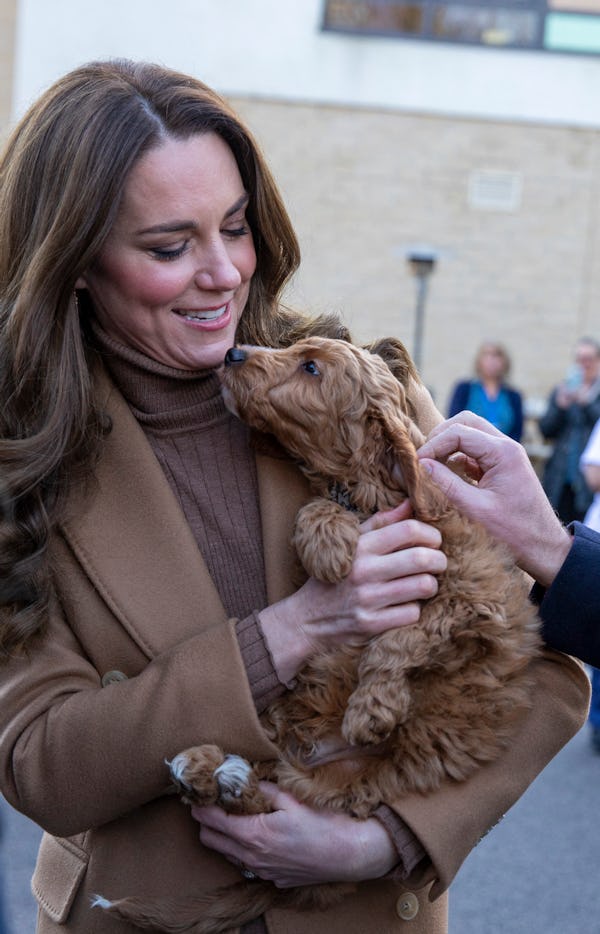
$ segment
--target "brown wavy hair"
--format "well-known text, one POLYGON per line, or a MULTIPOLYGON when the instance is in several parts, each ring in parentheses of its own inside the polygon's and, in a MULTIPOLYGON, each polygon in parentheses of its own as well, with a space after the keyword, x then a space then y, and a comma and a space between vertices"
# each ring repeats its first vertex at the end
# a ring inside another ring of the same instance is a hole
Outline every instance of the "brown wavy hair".
POLYGON ((50 532, 75 478, 90 476, 108 424, 92 400, 94 353, 86 337, 86 319, 92 311, 85 291, 77 302, 74 284, 95 259, 115 221, 128 175, 140 157, 168 137, 184 139, 196 133, 216 132, 231 148, 250 199, 248 213, 258 261, 238 335, 245 342, 270 345, 286 344, 310 330, 343 335, 337 321, 312 322, 280 306, 281 292, 300 260, 298 242, 275 183, 253 137, 225 101, 199 80, 153 64, 116 60, 86 64, 61 78, 31 107, 10 136, 0 163, 0 556, 0 657, 19 650, 44 630, 50 591, 48 544, 50 532))

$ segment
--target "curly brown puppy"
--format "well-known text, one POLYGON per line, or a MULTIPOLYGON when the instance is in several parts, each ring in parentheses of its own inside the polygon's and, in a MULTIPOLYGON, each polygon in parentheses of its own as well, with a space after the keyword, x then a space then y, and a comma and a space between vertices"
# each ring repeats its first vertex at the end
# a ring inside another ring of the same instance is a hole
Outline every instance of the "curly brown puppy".
MULTIPOLYGON (((218 803, 229 811, 251 813, 269 810, 259 790, 257 778, 269 777, 304 802, 366 818, 381 804, 413 791, 427 793, 446 779, 464 780, 481 764, 495 758, 509 739, 518 718, 528 706, 527 664, 539 651, 538 621, 525 580, 502 547, 450 505, 420 465, 415 451, 424 439, 410 416, 402 382, 415 372, 401 344, 390 341, 376 348, 390 360, 342 341, 313 337, 281 350, 237 346, 228 352, 221 375, 225 400, 232 411, 256 430, 273 435, 306 474, 315 496, 299 513, 292 542, 307 573, 324 581, 338 581, 350 571, 362 519, 409 498, 415 517, 439 528, 449 566, 440 578, 438 594, 423 604, 419 625, 391 630, 361 646, 349 645, 314 656, 299 675, 296 687, 272 704, 263 717, 264 727, 281 751, 280 760, 254 767, 212 745, 187 749, 170 763, 172 776, 187 802, 218 803)), ((126 900, 102 906, 140 925, 164 930, 214 934, 250 920, 274 905, 324 905, 341 896, 348 886, 310 886, 282 892, 260 879, 221 891, 217 896, 192 898, 182 906, 126 900)))

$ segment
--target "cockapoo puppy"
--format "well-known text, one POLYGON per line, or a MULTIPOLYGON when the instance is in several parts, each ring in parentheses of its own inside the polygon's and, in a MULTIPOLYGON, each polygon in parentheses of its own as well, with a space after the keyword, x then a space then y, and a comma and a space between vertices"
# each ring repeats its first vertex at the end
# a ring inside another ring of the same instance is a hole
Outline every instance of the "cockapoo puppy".
MULTIPOLYGON (((408 792, 432 792, 445 780, 463 781, 482 764, 498 756, 528 705, 528 664, 540 649, 539 625, 525 579, 505 550, 480 527, 459 514, 420 465, 416 452, 424 438, 411 417, 404 386, 417 375, 402 344, 392 340, 378 344, 376 353, 341 340, 312 337, 280 350, 238 346, 228 351, 221 373, 224 397, 230 410, 260 433, 273 436, 308 478, 314 495, 298 516, 292 541, 306 573, 324 582, 338 582, 350 572, 362 521, 378 510, 388 510, 408 498, 416 518, 439 528, 448 562, 436 595, 423 603, 419 624, 390 630, 361 645, 351 644, 323 651, 308 660, 293 689, 285 693, 261 716, 265 730, 281 751, 278 761, 252 765, 214 746, 198 746, 180 753, 170 764, 171 774, 185 801, 203 805, 217 803, 234 814, 270 811, 257 782, 267 777, 308 805, 346 812, 366 820, 382 802, 392 803, 408 792)), ((155 930, 216 934, 255 918, 272 906, 326 907, 349 890, 347 885, 321 885, 282 890, 258 878, 208 894, 199 893, 181 901, 132 898, 98 904, 124 919, 155 930)))

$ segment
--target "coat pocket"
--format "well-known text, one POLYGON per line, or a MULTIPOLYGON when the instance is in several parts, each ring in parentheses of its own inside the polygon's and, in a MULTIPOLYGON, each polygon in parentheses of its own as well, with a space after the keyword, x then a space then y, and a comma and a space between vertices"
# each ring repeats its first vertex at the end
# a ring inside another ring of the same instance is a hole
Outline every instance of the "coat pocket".
POLYGON ((44 833, 41 843, 31 885, 33 894, 40 906, 55 922, 62 924, 66 921, 75 896, 86 872, 89 859, 87 852, 77 845, 73 840, 53 837, 44 833))

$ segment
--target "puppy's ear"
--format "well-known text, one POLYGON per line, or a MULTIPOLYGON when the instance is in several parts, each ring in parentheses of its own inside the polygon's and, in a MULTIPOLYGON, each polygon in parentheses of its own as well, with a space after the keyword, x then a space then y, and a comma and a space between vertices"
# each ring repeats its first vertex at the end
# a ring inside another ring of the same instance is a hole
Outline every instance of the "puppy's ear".
POLYGON ((395 464, 393 472, 399 471, 402 479, 401 484, 411 503, 415 517, 423 521, 437 521, 446 509, 443 496, 425 472, 417 456, 417 448, 424 442, 424 437, 414 423, 407 416, 400 416, 388 411, 377 413, 386 441, 386 447, 395 464))
POLYGON ((369 352, 381 357, 400 384, 405 387, 408 385, 410 378, 419 383, 420 381, 417 371, 411 358, 403 343, 394 337, 389 337, 376 340, 364 346, 369 352))

